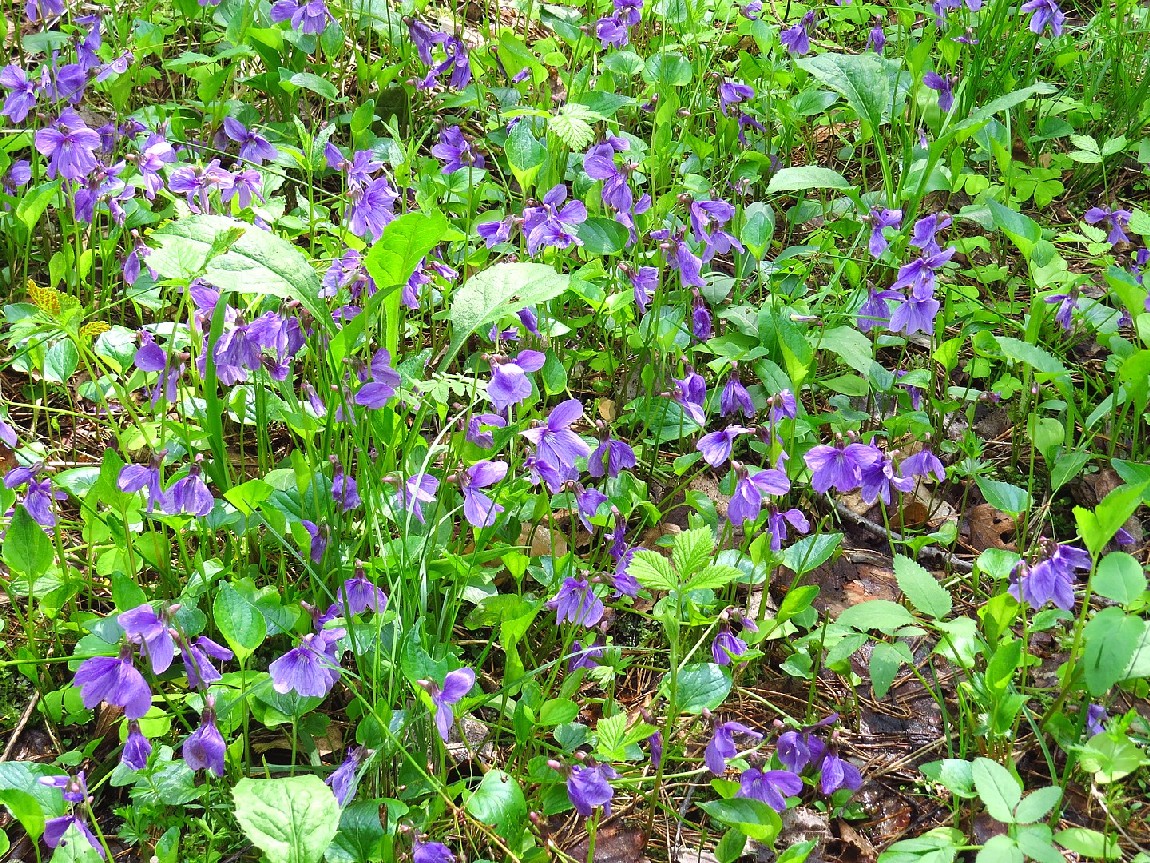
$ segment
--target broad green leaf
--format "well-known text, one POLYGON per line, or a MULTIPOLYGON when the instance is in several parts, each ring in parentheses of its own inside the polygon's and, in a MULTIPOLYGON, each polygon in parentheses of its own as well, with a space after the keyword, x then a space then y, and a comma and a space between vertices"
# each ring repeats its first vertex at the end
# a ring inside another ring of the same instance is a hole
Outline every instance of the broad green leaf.
POLYGON ((803 538, 794 543, 783 551, 783 561, 785 566, 793 571, 796 575, 801 576, 816 569, 828 560, 838 548, 842 539, 842 533, 823 533, 819 532, 803 538))
POLYGON ((0 805, 4 805, 34 841, 38 839, 44 833, 45 822, 45 816, 40 803, 29 791, 13 788, 0 788, 0 805))
POLYGON ((743 854, 748 837, 736 826, 727 831, 716 845, 715 850, 715 859, 720 863, 735 863, 743 854))
POLYGON ((1042 231, 1039 225, 1032 219, 991 199, 986 201, 991 213, 994 226, 1000 229, 1015 245, 1025 255, 1029 255, 1042 237, 1042 231))
POLYGON ((103 856, 74 824, 70 824, 63 834, 51 858, 51 863, 102 863, 103 856))
POLYGON ((1079 476, 1086 465, 1092 458, 1091 453, 1080 451, 1073 451, 1069 452, 1062 452, 1051 467, 1050 471, 1051 493, 1060 489, 1069 481, 1079 476))
POLYGON ((1014 338, 1003 336, 995 336, 995 339, 1005 356, 1012 360, 1025 363, 1038 372, 1052 374, 1067 374, 1067 369, 1063 363, 1043 348, 1033 344, 1014 338))
POLYGON ((1147 579, 1142 567, 1134 557, 1124 552, 1112 552, 1104 557, 1099 563, 1091 584, 1095 592, 1124 606, 1128 606, 1141 596, 1147 590, 1147 579))
POLYGON ((892 108, 902 101, 909 89, 912 79, 910 72, 903 69, 901 61, 884 58, 875 53, 851 54, 827 52, 796 60, 796 64, 844 97, 860 119, 867 121, 875 129, 890 121, 892 108))
MULTIPOLYGON (((684 713, 699 714, 705 709, 715 710, 724 702, 732 687, 731 671, 714 663, 688 664, 676 673, 677 692, 676 696, 678 709, 684 713)), ((668 699, 670 692, 670 676, 673 671, 664 676, 660 692, 668 699)))
POLYGON ((76 371, 79 363, 79 355, 75 345, 70 338, 61 338, 54 341, 45 353, 43 365, 44 380, 59 383, 66 383, 76 371))
POLYGON ((573 721, 578 717, 580 711, 578 705, 570 699, 561 698, 559 699, 551 699, 543 703, 539 711, 538 724, 550 727, 573 721))
POLYGON ((1138 486, 1123 486, 1113 490, 1103 499, 1093 511, 1076 506, 1073 511, 1078 529, 1084 543, 1092 556, 1098 555, 1130 517, 1141 503, 1143 492, 1147 486, 1143 484, 1138 486))
POLYGON ((676 52, 664 50, 651 56, 647 61, 643 71, 643 80, 663 92, 685 86, 690 83, 693 76, 693 70, 690 62, 680 54, 676 52))
POLYGON ((733 566, 718 564, 714 564, 705 567, 689 579, 684 589, 689 590, 716 589, 727 585, 745 576, 743 571, 733 566))
POLYGON ((371 246, 364 257, 364 265, 379 290, 405 285, 419 264, 434 247, 444 240, 448 230, 447 222, 442 212, 436 211, 428 215, 417 212, 410 212, 397 217, 385 227, 380 239, 371 246))
POLYGON ((675 536, 672 548, 672 563, 681 578, 689 580, 711 561, 714 549, 714 537, 709 527, 688 529, 675 536))
POLYGON ((992 507, 1006 513, 1016 516, 1029 510, 1032 505, 1032 500, 1028 491, 1008 483, 984 477, 978 475, 976 482, 985 499, 992 507))
POLYGON ((972 799, 976 797, 973 778, 973 766, 971 762, 961 759, 950 758, 924 764, 919 769, 924 775, 947 788, 954 795, 962 799, 972 799))
POLYGON ((770 206, 762 202, 753 202, 744 211, 742 228, 739 235, 741 240, 754 258, 761 259, 769 246, 775 229, 775 215, 770 206))
POLYGON ((584 249, 590 254, 603 255, 610 255, 618 253, 626 247, 629 236, 628 230, 621 224, 615 220, 603 217, 591 217, 577 226, 576 233, 584 245, 584 249))
POLYGON ((246 295, 265 294, 298 301, 312 316, 317 325, 329 328, 333 326, 330 314, 319 298, 320 279, 303 253, 293 245, 277 235, 228 217, 202 214, 180 219, 152 232, 150 238, 154 245, 146 263, 164 278, 184 280, 199 276, 220 289, 246 295))
POLYGON ((24 506, 20 505, 15 510, 2 542, 2 554, 4 561, 12 571, 33 580, 45 573, 54 561, 54 549, 51 541, 38 523, 33 519, 24 506))
POLYGON ((1096 830, 1085 828, 1070 828, 1054 833, 1054 841, 1063 847, 1086 858, 1108 860, 1121 858, 1121 852, 1116 836, 1108 836, 1096 830))
POLYGON ((527 816, 527 807, 523 792, 515 778, 499 769, 492 769, 485 774, 478 787, 466 800, 465 809, 480 822, 496 828, 500 836, 506 839, 518 836, 523 829, 527 816))
POLYGON ((849 366, 863 375, 868 375, 874 362, 874 347, 871 341, 856 328, 849 326, 840 326, 828 330, 823 333, 819 346, 836 354, 849 366))
POLYGON ((448 317, 453 326, 452 345, 459 346, 478 329, 526 307, 541 304, 562 294, 569 286, 569 276, 557 273, 551 266, 537 263, 516 262, 497 264, 471 277, 453 296, 448 317))
POLYGON ((266 622, 262 613, 258 608, 230 584, 223 582, 220 587, 213 603, 213 614, 216 624, 224 638, 242 663, 263 643, 267 633, 266 622))
POLYGON ((1142 751, 1125 733, 1116 729, 1111 729, 1090 738, 1080 751, 1079 767, 1093 775, 1094 782, 1100 784, 1108 784, 1124 778, 1150 763, 1150 759, 1142 751))
POLYGON ((1062 792, 1058 786, 1047 786, 1035 790, 1024 797, 1015 809, 1015 819, 1017 824, 1033 824, 1044 818, 1051 811, 1061 798, 1062 792))
POLYGON ((978 758, 973 762, 972 773, 974 784, 980 798, 986 806, 988 812, 995 820, 1007 824, 1014 823, 1014 811, 1021 798, 1021 788, 1016 778, 1005 768, 996 762, 986 758, 978 758))
MULTIPOLYGON (((298 89, 305 89, 318 95, 328 101, 336 101, 338 97, 338 92, 335 86, 330 82, 313 73, 307 72, 299 72, 294 74, 290 74, 281 81, 281 86, 290 93, 298 89)), ((281 75, 291 70, 280 69, 281 75)))
POLYGON ((952 598, 949 592, 939 584, 936 577, 915 561, 901 554, 896 554, 894 558, 894 571, 899 587, 917 610, 937 619, 945 618, 952 610, 952 598))
POLYGON ((727 800, 704 801, 698 805, 713 818, 723 824, 736 827, 748 837, 769 844, 777 837, 782 827, 781 819, 778 813, 761 801, 745 798, 734 798, 727 800))
POLYGON ((233 789, 234 814, 245 836, 264 853, 269 863, 318 863, 334 837, 340 820, 340 810, 332 792, 318 776, 309 774, 289 778, 258 780, 242 778, 233 789))
POLYGON ((838 172, 821 166, 802 166, 781 169, 772 176, 766 190, 768 194, 810 190, 815 189, 832 189, 843 190, 852 188, 852 184, 838 172))
POLYGON ((352 803, 344 808, 340 816, 339 829, 334 841, 325 854, 325 863, 366 863, 370 861, 386 859, 384 838, 386 834, 380 819, 380 808, 379 801, 363 801, 352 803))
POLYGON ((904 626, 913 626, 916 621, 910 612, 903 606, 889 600, 878 599, 867 601, 848 607, 839 614, 836 623, 862 631, 874 629, 889 635, 893 635, 904 626))
POLYGON ((638 581, 641 586, 649 589, 669 592, 678 588, 679 580, 670 562, 659 553, 643 549, 635 553, 628 567, 628 573, 638 581))
POLYGON ((1015 839, 1005 834, 992 835, 977 853, 974 863, 1024 863, 1024 856, 1015 839))
POLYGON ((1110 607, 1101 610, 1087 623, 1083 630, 1084 646, 1081 662, 1088 692, 1095 697, 1103 696, 1116 683, 1124 679, 1126 670, 1140 644, 1145 624, 1140 618, 1124 613, 1120 608, 1110 607))
POLYGON ((62 181, 58 178, 42 184, 25 192, 16 207, 16 215, 27 231, 31 232, 38 222, 48 206, 53 200, 58 192, 62 181))
POLYGON ((1048 824, 1023 823, 1020 819, 1015 838, 1019 848, 1025 857, 1040 863, 1065 863, 1065 858, 1054 844, 1052 831, 1048 824))
POLYGON ((872 683, 872 687, 875 698, 881 699, 886 696, 900 668, 905 664, 913 661, 908 648, 900 642, 893 644, 885 642, 878 642, 874 645, 869 664, 869 671, 872 683))

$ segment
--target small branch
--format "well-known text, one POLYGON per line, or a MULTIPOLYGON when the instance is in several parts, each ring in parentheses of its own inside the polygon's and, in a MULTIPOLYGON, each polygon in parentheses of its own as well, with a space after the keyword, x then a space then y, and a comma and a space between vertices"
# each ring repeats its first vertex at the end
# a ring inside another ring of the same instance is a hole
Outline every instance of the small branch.
MULTIPOLYGON (((902 543, 909 541, 900 534, 893 531, 888 531, 884 526, 856 514, 839 501, 833 501, 834 509, 839 516, 879 538, 887 539, 902 543)), ((922 558, 931 558, 939 560, 953 569, 965 573, 973 572, 973 566, 971 562, 958 557, 950 552, 935 546, 927 546, 918 552, 918 556, 922 558)))

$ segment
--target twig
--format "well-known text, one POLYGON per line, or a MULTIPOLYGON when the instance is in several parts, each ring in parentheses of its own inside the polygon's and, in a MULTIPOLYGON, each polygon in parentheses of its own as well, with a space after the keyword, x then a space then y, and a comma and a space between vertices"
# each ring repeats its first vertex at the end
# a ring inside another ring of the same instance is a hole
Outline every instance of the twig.
MULTIPOLYGON (((855 513, 839 501, 833 501, 835 511, 843 518, 855 525, 863 528, 877 537, 889 539, 899 543, 908 542, 902 535, 855 513)), ((919 557, 938 559, 952 568, 960 572, 969 573, 973 571, 973 564, 943 549, 933 546, 926 546, 917 553, 919 557)))
POLYGON ((34 692, 28 704, 24 710, 16 726, 11 735, 2 755, 0 755, 0 762, 7 762, 15 750, 16 746, 36 707, 40 697, 40 692, 34 692))
POLYGON ((1090 790, 1092 795, 1098 803, 1106 815, 1108 820, 1120 834, 1124 838, 1136 849, 1143 854, 1150 855, 1150 850, 1140 844, 1128 834, 1109 809, 1105 796, 1092 784, 1090 790))

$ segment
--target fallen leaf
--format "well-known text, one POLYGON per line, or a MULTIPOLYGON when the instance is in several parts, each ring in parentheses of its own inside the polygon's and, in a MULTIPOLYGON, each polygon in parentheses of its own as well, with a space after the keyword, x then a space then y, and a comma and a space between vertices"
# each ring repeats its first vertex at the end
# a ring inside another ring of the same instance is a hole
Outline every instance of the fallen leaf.
POLYGON ((979 504, 970 508, 967 517, 967 527, 970 545, 978 552, 991 548, 1015 550, 1012 539, 1016 526, 1015 519, 987 504, 979 504))

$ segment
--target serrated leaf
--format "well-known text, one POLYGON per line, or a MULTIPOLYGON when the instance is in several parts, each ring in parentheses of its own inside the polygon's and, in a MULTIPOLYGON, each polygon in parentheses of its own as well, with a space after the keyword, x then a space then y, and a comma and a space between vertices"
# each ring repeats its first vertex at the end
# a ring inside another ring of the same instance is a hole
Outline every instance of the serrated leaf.
POLYGON ((672 563, 679 576, 688 580, 710 562, 714 549, 714 536, 708 527, 685 530, 676 536, 672 548, 672 563))
POLYGON ((942 587, 931 573, 915 561, 901 554, 896 554, 894 558, 894 570, 898 586, 917 610, 937 619, 945 618, 952 609, 952 598, 948 590, 942 587))
POLYGON ((1047 786, 1035 790, 1024 797, 1015 809, 1015 819, 1017 824, 1034 824, 1043 818, 1051 811, 1061 798, 1061 789, 1056 786, 1047 786))
POLYGON ((579 114, 568 110, 571 106, 567 105, 556 114, 552 115, 548 118, 548 130, 567 146, 567 148, 575 152, 584 151, 595 138, 593 127, 579 114))
POLYGON ((689 579, 684 589, 689 590, 715 589, 723 587, 745 576, 743 571, 733 566, 718 564, 713 564, 703 568, 694 576, 689 579))
POLYGON ((1014 811, 1021 798, 1021 789, 1017 780, 1008 770, 996 762, 986 758, 979 758, 974 761, 972 768, 972 777, 979 797, 986 806, 989 814, 996 820, 1006 824, 1014 823, 1014 811))
POLYGON ((627 572, 638 581, 640 585, 648 589, 669 592, 678 588, 679 581, 674 569, 668 560, 656 552, 643 549, 635 553, 628 567, 627 572))

